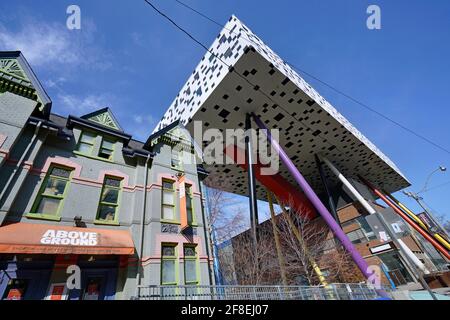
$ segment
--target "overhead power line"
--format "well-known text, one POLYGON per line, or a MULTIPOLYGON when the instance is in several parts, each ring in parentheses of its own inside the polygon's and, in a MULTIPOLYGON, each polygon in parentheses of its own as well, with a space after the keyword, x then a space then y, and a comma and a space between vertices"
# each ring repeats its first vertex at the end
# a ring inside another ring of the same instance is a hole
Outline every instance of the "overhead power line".
MULTIPOLYGON (((284 62, 289 65, 294 69, 299 72, 317 81, 340 95, 361 106, 373 113, 377 114, 377 115, 418 138, 448 154, 450 154, 450 150, 444 147, 421 134, 409 128, 395 120, 380 112, 366 104, 339 89, 315 76, 299 67, 289 62, 284 60, 284 62)), ((174 0, 175 2, 184 7, 197 14, 207 20, 233 33, 237 33, 233 30, 229 30, 222 24, 183 2, 178 0, 174 0)), ((242 38, 245 40, 254 43, 251 39, 242 38)), ((210 51, 202 43, 201 45, 208 51, 210 51)), ((187 34, 192 38, 185 30, 181 30, 187 34)), ((200 44, 196 39, 195 41, 200 44)), ((147 3, 149 2, 145 0, 147 3)), ((159 10, 156 11, 160 12, 159 10)))
POLYGON ((417 193, 418 194, 420 194, 428 192, 432 190, 433 190, 446 186, 450 184, 450 181, 447 181, 447 182, 440 184, 430 188, 428 188, 422 191, 417 193))

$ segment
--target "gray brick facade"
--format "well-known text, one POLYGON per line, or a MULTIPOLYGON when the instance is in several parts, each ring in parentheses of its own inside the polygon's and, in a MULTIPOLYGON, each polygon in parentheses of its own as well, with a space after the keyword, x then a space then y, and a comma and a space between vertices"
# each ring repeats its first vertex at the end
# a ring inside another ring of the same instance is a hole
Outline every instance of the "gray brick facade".
MULTIPOLYGON (((138 272, 141 285, 161 285, 161 248, 163 244, 176 245, 176 283, 185 285, 183 247, 187 245, 194 245, 197 251, 198 285, 207 285, 211 282, 209 249, 205 240, 205 230, 204 211, 197 163, 185 163, 181 171, 172 167, 172 146, 163 137, 169 133, 164 133, 145 144, 134 140, 122 131, 98 122, 96 116, 88 119, 74 115, 68 119, 52 114, 46 115, 39 111, 36 101, 8 92, 0 93, 0 191, 0 236, 3 226, 14 224, 45 224, 49 226, 65 226, 74 227, 76 218, 81 217, 82 227, 106 230, 127 230, 135 246, 135 255, 109 257, 90 255, 77 258, 72 255, 47 255, 30 256, 31 261, 35 259, 47 259, 53 262, 49 272, 47 284, 41 284, 42 289, 31 298, 45 298, 54 283, 64 282, 67 277, 65 267, 71 263, 85 264, 89 270, 115 269, 106 276, 107 286, 114 286, 113 294, 105 295, 105 299, 129 299, 136 294, 138 272), (50 216, 37 213, 44 186, 54 166, 70 170, 70 176, 56 214, 50 216), (120 188, 114 220, 99 220, 99 208, 106 176, 120 180, 120 188), (181 175, 192 188, 192 210, 194 217, 188 232, 181 230, 180 213, 180 181, 181 175), (174 221, 162 221, 162 184, 164 179, 174 182, 174 221), (85 131, 95 135, 90 152, 79 152, 82 135, 85 131), (100 153, 105 138, 112 142, 112 154, 109 159, 101 158, 100 153), (142 217, 145 213, 142 254, 140 244, 142 217), (114 264, 103 267, 103 260, 113 260, 114 264), (55 268, 59 264, 65 268, 55 268), (146 198, 144 211, 144 192, 146 198)), ((0 253, 0 271, 8 259, 19 260, 19 253, 4 254, 0 253)), ((115 121, 110 109, 103 109, 99 114, 115 121)))

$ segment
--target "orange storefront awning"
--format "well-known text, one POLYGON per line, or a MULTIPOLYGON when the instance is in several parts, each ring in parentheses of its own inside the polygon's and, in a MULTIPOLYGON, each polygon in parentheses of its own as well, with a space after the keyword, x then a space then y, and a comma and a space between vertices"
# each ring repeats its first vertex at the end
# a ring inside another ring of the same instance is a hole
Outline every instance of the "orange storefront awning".
POLYGON ((134 244, 129 232, 124 230, 117 230, 90 228, 80 228, 74 227, 43 224, 21 223, 15 223, 0 227, 0 253, 42 254, 62 254, 117 255, 132 255, 134 252, 134 244))

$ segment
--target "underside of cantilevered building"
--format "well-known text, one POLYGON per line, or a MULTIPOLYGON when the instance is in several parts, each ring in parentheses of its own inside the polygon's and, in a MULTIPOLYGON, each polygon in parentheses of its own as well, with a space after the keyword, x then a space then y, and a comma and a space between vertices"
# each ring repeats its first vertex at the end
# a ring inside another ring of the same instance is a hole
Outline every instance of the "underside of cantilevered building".
MULTIPOLYGON (((236 17, 232 16, 192 74, 163 117, 155 130, 159 130, 179 119, 193 135, 195 121, 202 121, 204 131, 209 128, 226 129, 245 128, 245 115, 252 112, 257 115, 268 128, 280 130, 280 145, 317 194, 324 192, 315 160, 315 154, 323 154, 348 178, 358 179, 359 174, 387 192, 394 192, 409 186, 409 182, 391 160, 385 155, 286 63, 243 24, 236 17)), ((215 186, 240 195, 248 195, 247 175, 239 165, 212 164, 205 167, 210 174, 205 184, 215 186)), ((282 165, 279 173, 292 184, 296 184, 292 176, 282 165)), ((258 188, 258 199, 266 199, 264 188, 258 188)), ((326 172, 331 184, 336 181, 335 175, 326 172)))
MULTIPOLYGON (((328 186, 345 186, 352 195, 353 201, 358 200, 371 215, 376 212, 353 185, 362 183, 375 192, 379 190, 389 194, 411 185, 395 164, 361 133, 323 97, 236 17, 232 16, 195 69, 155 129, 156 132, 178 120, 195 137, 196 123, 200 122, 202 129, 218 129, 223 132, 227 129, 245 129, 254 128, 279 130, 279 141, 269 138, 273 151, 280 155, 280 168, 276 176, 264 180, 258 174, 258 162, 252 161, 252 141, 245 144, 246 161, 256 165, 250 166, 235 164, 211 163, 204 165, 210 176, 205 180, 206 185, 249 197, 254 242, 257 243, 257 210, 256 199, 267 200, 267 189, 280 197, 283 192, 312 208, 306 215, 310 217, 321 216, 349 253, 365 277, 370 278, 367 264, 340 227, 332 201, 333 194, 328 186), (260 187, 254 187, 257 179, 260 187)), ((209 144, 196 137, 198 144, 209 144)), ((413 253, 409 252, 410 257, 414 258, 413 253)))

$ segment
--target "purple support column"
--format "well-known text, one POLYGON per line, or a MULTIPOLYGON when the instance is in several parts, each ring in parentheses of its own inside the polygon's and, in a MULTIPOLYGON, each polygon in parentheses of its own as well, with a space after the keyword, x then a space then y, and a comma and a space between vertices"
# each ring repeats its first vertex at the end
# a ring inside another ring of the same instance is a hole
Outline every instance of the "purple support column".
MULTIPOLYGON (((306 196, 314 206, 335 235, 340 241, 344 247, 350 254, 358 267, 366 278, 369 279, 372 274, 368 272, 368 266, 366 262, 355 248, 352 243, 323 204, 290 159, 278 143, 278 142, 273 139, 270 132, 260 119, 252 112, 252 116, 259 127, 266 135, 271 142, 272 146, 278 153, 282 161, 304 192, 306 196)), ((385 292, 379 289, 378 293, 382 296, 388 296, 385 292)))

